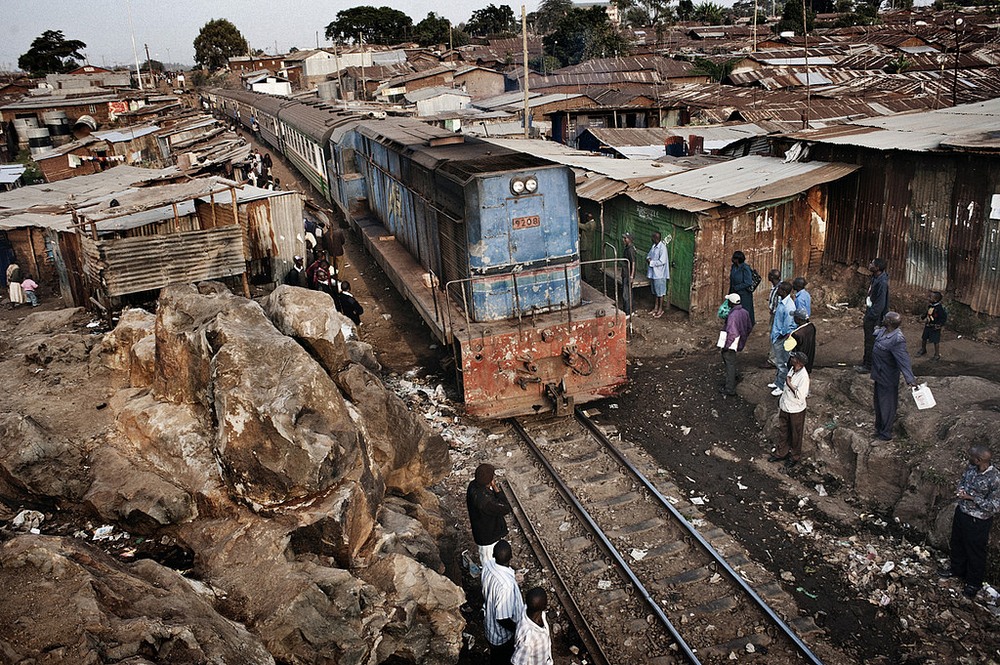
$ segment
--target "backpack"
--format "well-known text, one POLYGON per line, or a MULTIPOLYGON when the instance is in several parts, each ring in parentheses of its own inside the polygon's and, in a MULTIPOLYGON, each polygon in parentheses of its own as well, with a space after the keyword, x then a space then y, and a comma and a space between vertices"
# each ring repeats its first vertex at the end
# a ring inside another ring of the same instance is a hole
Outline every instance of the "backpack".
POLYGON ((751 267, 751 274, 752 284, 750 288, 751 291, 755 291, 762 281, 762 277, 755 269, 751 267))

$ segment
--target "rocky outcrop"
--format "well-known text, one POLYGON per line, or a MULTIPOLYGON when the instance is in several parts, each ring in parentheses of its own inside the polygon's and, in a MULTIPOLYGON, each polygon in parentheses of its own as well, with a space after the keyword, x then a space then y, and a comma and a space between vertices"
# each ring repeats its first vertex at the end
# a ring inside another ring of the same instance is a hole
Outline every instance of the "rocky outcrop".
POLYGON ((89 479, 81 474, 85 466, 85 453, 77 446, 63 439, 56 433, 47 430, 31 417, 12 413, 1 413, 0 418, 0 495, 10 498, 22 498, 34 501, 63 501, 70 503, 81 500, 89 486, 89 479))
POLYGON ((450 461, 447 444, 441 436, 431 431, 424 421, 408 410, 404 402, 389 390, 369 371, 358 365, 352 365, 337 375, 337 382, 358 413, 356 420, 371 448, 371 454, 384 475, 386 487, 403 495, 438 482, 450 472, 450 461))
POLYGON ((267 315, 279 331, 299 341, 321 364, 331 374, 336 373, 349 361, 345 341, 354 325, 349 319, 337 312, 329 295, 324 292, 283 285, 281 285, 260 303, 267 315))
POLYGON ((0 588, 4 588, 4 602, 0 604, 0 625, 7 627, 0 633, 0 655, 4 662, 59 663, 153 662, 162 663, 239 663, 249 665, 273 665, 274 661, 261 642, 242 626, 223 617, 213 608, 215 598, 210 589, 148 559, 125 566, 73 539, 26 535, 18 536, 0 546, 0 588))

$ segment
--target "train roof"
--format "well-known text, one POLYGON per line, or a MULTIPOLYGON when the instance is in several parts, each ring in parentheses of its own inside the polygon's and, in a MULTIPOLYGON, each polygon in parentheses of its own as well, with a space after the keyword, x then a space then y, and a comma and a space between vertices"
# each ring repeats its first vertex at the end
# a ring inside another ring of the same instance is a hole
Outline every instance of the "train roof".
POLYGON ((301 101, 282 108, 279 115, 279 120, 292 126, 322 146, 326 143, 335 129, 346 124, 356 122, 359 118, 358 114, 345 113, 340 109, 323 102, 305 102, 301 101))
POLYGON ((281 108, 290 104, 294 104, 298 102, 287 97, 268 94, 244 90, 214 89, 211 92, 217 95, 245 103, 258 109, 265 113, 276 117, 281 108))
POLYGON ((486 174, 557 166, 553 162, 528 154, 490 144, 471 136, 459 134, 412 119, 403 118, 390 120, 364 121, 359 122, 359 131, 369 138, 408 153, 414 161, 429 169, 447 173, 464 183, 477 176, 486 174))

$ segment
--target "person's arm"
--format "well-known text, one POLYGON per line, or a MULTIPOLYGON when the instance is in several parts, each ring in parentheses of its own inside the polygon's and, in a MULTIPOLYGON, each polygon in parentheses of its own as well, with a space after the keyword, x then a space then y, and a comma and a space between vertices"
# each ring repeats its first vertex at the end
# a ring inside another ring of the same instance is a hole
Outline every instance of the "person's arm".
POLYGON ((649 264, 652 267, 660 267, 666 264, 663 258, 664 251, 662 245, 657 244, 650 253, 649 264))
POLYGON ((910 357, 906 349, 905 340, 900 336, 896 343, 892 344, 891 351, 904 378, 907 384, 912 387, 916 387, 916 380, 912 372, 910 357))
POLYGON ((512 510, 503 493, 498 490, 487 489, 475 493, 473 499, 474 504, 479 511, 483 514, 493 516, 503 516, 509 514, 512 510))
POLYGON ((887 296, 887 286, 886 281, 880 278, 873 281, 871 296, 872 305, 870 309, 873 318, 881 317, 888 307, 887 296))
POLYGON ((752 275, 749 266, 742 264, 737 268, 735 278, 732 279, 732 291, 736 292, 749 290, 752 285, 752 275))

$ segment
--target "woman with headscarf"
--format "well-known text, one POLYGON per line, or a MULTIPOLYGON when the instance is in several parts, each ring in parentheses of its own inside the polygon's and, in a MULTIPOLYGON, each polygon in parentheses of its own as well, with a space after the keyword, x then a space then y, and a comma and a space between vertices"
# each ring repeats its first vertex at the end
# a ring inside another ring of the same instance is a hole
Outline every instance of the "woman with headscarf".
POLYGON ((9 287, 9 296, 13 307, 19 304, 24 304, 28 302, 23 290, 21 283, 23 279, 23 274, 18 264, 13 263, 8 266, 6 273, 6 277, 9 287))

